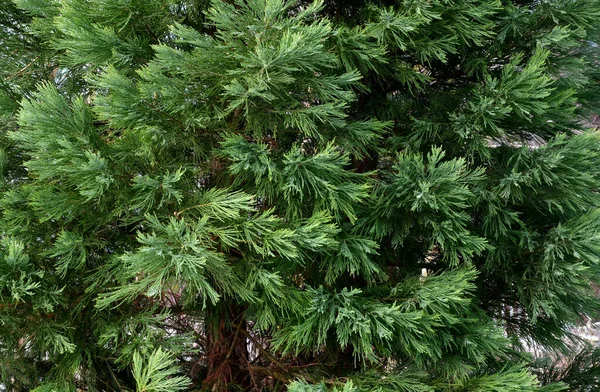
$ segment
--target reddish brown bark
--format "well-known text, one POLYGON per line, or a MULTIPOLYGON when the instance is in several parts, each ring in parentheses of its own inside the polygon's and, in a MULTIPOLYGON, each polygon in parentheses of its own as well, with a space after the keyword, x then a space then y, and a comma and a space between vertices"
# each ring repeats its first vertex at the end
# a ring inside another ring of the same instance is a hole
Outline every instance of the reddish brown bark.
POLYGON ((204 388, 216 392, 247 390, 251 389, 251 380, 248 368, 248 354, 246 338, 246 334, 241 330, 246 328, 246 324, 243 320, 237 323, 229 323, 224 319, 221 319, 218 328, 210 328, 207 332, 207 375, 203 383, 204 388))

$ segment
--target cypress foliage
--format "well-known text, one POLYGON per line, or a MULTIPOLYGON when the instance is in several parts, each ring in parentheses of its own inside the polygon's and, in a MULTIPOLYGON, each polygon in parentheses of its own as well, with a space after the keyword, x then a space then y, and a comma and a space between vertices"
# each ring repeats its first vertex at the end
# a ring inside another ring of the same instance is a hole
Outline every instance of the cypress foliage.
POLYGON ((0 0, 0 166, 0 384, 10 391, 309 391, 489 392, 591 390, 599 384, 595 372, 577 368, 597 363, 594 352, 580 354, 570 327, 599 313, 595 290, 600 281, 600 134, 581 123, 598 112, 600 3, 596 0, 317 0, 0 0), (533 347, 552 357, 569 354, 568 368, 531 358, 526 349, 533 347))

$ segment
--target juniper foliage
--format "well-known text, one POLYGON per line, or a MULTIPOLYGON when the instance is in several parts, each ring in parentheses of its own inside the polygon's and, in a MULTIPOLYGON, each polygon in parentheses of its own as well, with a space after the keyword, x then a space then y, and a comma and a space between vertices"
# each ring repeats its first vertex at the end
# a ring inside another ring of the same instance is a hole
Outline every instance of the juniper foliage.
POLYGON ((486 392, 588 390, 599 383, 593 371, 578 379, 577 366, 596 360, 576 355, 565 370, 533 364, 526 350, 533 347, 553 357, 573 351, 571 326, 597 315, 599 302, 595 293, 600 277, 600 133, 581 124, 598 110, 600 3, 596 0, 317 0, 16 0, 0 2, 0 164, 0 385, 11 391, 172 391, 176 390, 486 392))

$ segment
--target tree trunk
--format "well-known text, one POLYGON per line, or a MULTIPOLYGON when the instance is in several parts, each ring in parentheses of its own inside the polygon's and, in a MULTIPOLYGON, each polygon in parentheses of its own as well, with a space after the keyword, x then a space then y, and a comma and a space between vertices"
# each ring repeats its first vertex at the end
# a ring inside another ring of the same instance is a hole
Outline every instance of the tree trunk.
POLYGON ((219 326, 209 326, 207 330, 207 375, 204 381, 204 387, 214 392, 218 392, 248 390, 251 385, 248 370, 248 354, 245 334, 240 330, 246 327, 246 323, 243 319, 243 310, 238 306, 234 306, 229 308, 232 313, 231 322, 224 317, 220 317, 218 321, 214 320, 219 326))

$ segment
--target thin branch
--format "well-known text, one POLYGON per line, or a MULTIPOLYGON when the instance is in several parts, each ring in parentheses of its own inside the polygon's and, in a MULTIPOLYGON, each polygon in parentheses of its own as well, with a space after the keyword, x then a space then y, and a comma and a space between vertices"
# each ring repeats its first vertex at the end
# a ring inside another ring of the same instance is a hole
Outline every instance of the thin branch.
POLYGON ((284 365, 278 360, 267 350, 263 347, 261 343, 256 340, 248 331, 242 330, 241 332, 254 344, 259 351, 267 357, 270 361, 274 363, 281 368, 284 369, 287 367, 284 365))
POLYGON ((39 54, 38 56, 25 66, 14 74, 15 75, 10 75, 3 80, 6 81, 19 76, 23 76, 21 75, 31 66, 40 58, 39 54))
POLYGON ((242 323, 240 322, 237 326, 237 328, 231 344, 227 354, 225 358, 227 361, 231 357, 231 353, 232 355, 236 343, 240 332, 242 329, 242 323))

